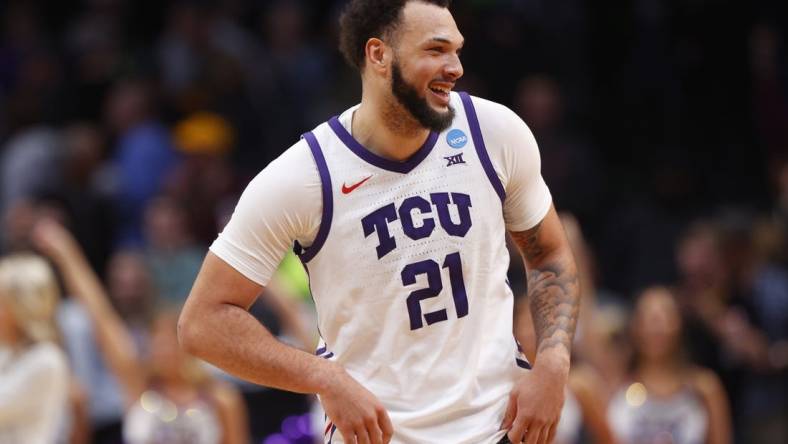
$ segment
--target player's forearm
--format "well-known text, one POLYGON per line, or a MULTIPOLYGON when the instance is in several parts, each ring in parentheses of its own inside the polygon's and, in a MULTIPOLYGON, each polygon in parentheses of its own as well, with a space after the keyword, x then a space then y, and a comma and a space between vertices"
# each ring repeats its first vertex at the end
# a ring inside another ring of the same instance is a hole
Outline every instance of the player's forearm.
POLYGON ((566 366, 568 371, 571 347, 579 312, 579 288, 575 263, 568 249, 554 252, 532 266, 528 273, 528 295, 536 336, 537 347, 536 362, 549 360, 551 364, 566 366))
POLYGON ((186 303, 178 324, 179 339, 186 351, 242 379, 265 386, 301 393, 321 393, 334 377, 333 373, 342 370, 336 364, 284 344, 279 341, 244 308, 230 304, 217 304, 209 307, 186 303))
POLYGON ((579 312, 579 284, 577 268, 564 231, 555 209, 551 207, 544 219, 540 223, 528 230, 511 233, 512 238, 522 253, 526 267, 529 301, 536 337, 536 366, 542 368, 548 365, 568 372, 571 347, 579 312))

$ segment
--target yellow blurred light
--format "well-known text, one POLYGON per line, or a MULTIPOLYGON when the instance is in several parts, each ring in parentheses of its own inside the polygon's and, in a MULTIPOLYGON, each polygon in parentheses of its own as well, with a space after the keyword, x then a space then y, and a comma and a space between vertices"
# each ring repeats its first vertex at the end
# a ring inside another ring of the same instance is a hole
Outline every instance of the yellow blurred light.
POLYGON ((158 412, 161 407, 161 399, 155 392, 151 391, 145 391, 141 396, 140 400, 140 404, 142 408, 146 411, 150 413, 154 413, 158 412))
POLYGON ((173 133, 176 147, 186 153, 195 154, 209 154, 213 155, 222 154, 230 150, 234 144, 235 134, 233 127, 220 115, 208 112, 197 112, 180 121, 174 128, 173 133))
POLYGON ((177 408, 175 404, 169 401, 165 401, 162 411, 159 413, 159 417, 162 421, 167 422, 171 422, 175 420, 178 416, 178 412, 177 408))
POLYGON ((639 407, 643 405, 647 399, 647 391, 645 387, 642 383, 637 382, 630 385, 627 389, 625 394, 626 402, 632 407, 639 407))

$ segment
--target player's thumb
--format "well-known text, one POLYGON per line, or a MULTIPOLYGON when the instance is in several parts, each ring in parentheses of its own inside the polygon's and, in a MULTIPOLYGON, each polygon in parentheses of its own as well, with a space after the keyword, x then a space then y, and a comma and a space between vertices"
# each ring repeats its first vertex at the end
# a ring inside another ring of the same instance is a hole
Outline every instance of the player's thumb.
POLYGON ((517 397, 514 395, 510 395, 507 406, 502 423, 501 422, 500 430, 508 430, 511 428, 516 417, 517 407, 517 397))

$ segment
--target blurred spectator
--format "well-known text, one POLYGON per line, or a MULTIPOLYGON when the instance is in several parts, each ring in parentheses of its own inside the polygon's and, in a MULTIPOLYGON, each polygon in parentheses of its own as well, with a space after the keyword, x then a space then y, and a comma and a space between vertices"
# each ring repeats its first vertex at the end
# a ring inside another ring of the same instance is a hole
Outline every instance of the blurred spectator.
POLYGON ((123 388, 126 410, 123 429, 124 442, 131 444, 162 442, 177 444, 212 444, 216 443, 241 444, 247 442, 246 416, 240 396, 234 389, 211 378, 201 363, 184 353, 179 347, 176 334, 177 314, 166 310, 157 314, 150 328, 149 355, 141 355, 133 337, 118 314, 113 308, 102 285, 87 263, 74 238, 61 226, 53 221, 42 221, 35 226, 34 243, 50 257, 61 271, 71 292, 85 307, 95 327, 96 338, 109 365, 123 388))
MULTIPOLYGON (((125 55, 121 46, 123 42, 121 34, 123 27, 120 2, 116 0, 87 1, 84 9, 74 11, 63 32, 63 48, 70 65, 70 82, 72 83, 73 119, 96 121, 100 120, 104 98, 115 79, 122 71, 125 55)), ((139 29, 139 24, 135 23, 135 28, 139 29)))
POLYGON ((716 333, 718 321, 722 319, 728 303, 732 297, 729 279, 729 271, 725 262, 723 238, 720 228, 710 222, 697 222, 688 228, 678 243, 676 251, 676 261, 679 272, 679 280, 676 287, 678 301, 686 321, 687 338, 690 342, 689 347, 695 360, 702 365, 718 369, 723 367, 723 359, 716 333))
POLYGON ((194 241, 206 245, 214 240, 218 232, 215 221, 217 210, 221 203, 238 192, 237 179, 229 162, 229 154, 233 151, 235 140, 235 132, 225 119, 215 113, 199 112, 191 115, 179 122, 175 127, 173 133, 174 144, 181 154, 182 162, 173 171, 168 179, 167 193, 183 205, 188 217, 185 221, 194 236, 194 241))
POLYGON ((19 200, 11 206, 2 214, 3 240, 2 250, 5 252, 17 252, 26 250, 30 248, 29 235, 37 217, 37 212, 36 207, 31 200, 19 200))
POLYGON ((175 200, 165 197, 159 197, 150 201, 145 213, 145 237, 146 241, 145 258, 150 269, 159 305, 179 308, 187 297, 204 258, 204 247, 194 243, 185 210, 175 200))
POLYGON ((653 287, 644 291, 637 299, 630 327, 635 352, 629 382, 623 385, 611 400, 608 409, 608 419, 618 442, 624 444, 669 442, 678 444, 705 443, 720 444, 732 442, 730 414, 725 391, 717 376, 709 370, 690 366, 682 350, 682 322, 679 308, 672 295, 666 288, 653 287))
POLYGON ((178 164, 178 156, 171 146, 169 132, 157 119, 155 105, 151 85, 140 79, 119 81, 112 89, 106 102, 106 121, 117 138, 114 160, 117 176, 118 232, 115 240, 121 245, 141 245, 143 241, 142 228, 144 208, 148 201, 162 189, 167 175, 178 164))
POLYGON ((149 341, 148 332, 150 324, 155 316, 157 296, 151 272, 143 253, 137 250, 117 250, 110 259, 107 272, 107 289, 111 302, 133 337, 136 345, 146 352, 146 345, 149 341))
POLYGON ((57 315, 57 319, 63 335, 63 343, 71 361, 74 375, 84 388, 87 407, 86 417, 89 421, 89 442, 96 444, 118 444, 122 442, 122 418, 124 407, 122 390, 116 378, 109 369, 97 342, 95 328, 84 306, 73 297, 69 297, 61 303, 57 315))
MULTIPOLYGON (((83 307, 71 298, 66 298, 57 305, 56 318, 62 337, 62 344, 68 354, 74 378, 70 386, 70 397, 72 408, 68 419, 72 424, 73 443, 91 442, 97 444, 114 444, 120 442, 120 419, 122 412, 122 402, 118 385, 114 378, 108 371, 93 337, 93 327, 83 307)), ((30 237, 34 225, 43 218, 55 220, 65 224, 71 222, 62 203, 55 200, 38 199, 34 201, 30 200, 20 200, 8 211, 3 232, 7 234, 7 250, 13 252, 27 251, 33 247, 30 237)))
POLYGON ((105 175, 107 171, 102 162, 106 153, 106 140, 101 128, 91 123, 73 123, 64 128, 62 137, 63 149, 63 162, 60 166, 64 180, 63 187, 52 194, 61 197, 76 237, 84 248, 93 268, 103 272, 110 254, 113 240, 113 204, 105 175))
POLYGON ((15 204, 21 199, 30 199, 44 193, 52 193, 62 187, 63 179, 59 166, 63 158, 63 152, 59 135, 53 128, 46 126, 35 126, 19 133, 10 139, 0 152, 0 214, 5 214, 9 207, 15 204))
POLYGON ((782 357, 788 319, 788 276, 779 259, 784 250, 781 228, 770 222, 752 223, 749 219, 734 215, 722 218, 715 223, 699 223, 690 228, 679 245, 677 260, 682 278, 677 287, 681 305, 687 318, 688 342, 693 360, 717 370, 723 378, 733 403, 733 415, 737 437, 751 439, 755 442, 781 442, 788 434, 785 426, 788 409, 785 402, 785 361, 782 357))
POLYGON ((53 272, 42 258, 28 254, 18 254, 0 258, 0 441, 36 444, 54 443, 67 429, 66 419, 69 391, 69 369, 66 356, 58 343, 59 339, 54 320, 58 299, 58 286, 53 272))
POLYGON ((187 2, 177 2, 171 6, 168 13, 167 24, 161 39, 158 44, 158 57, 163 85, 167 91, 177 96, 185 91, 195 83, 203 68, 200 63, 198 50, 205 46, 205 27, 197 5, 187 2))
POLYGON ((736 370, 737 384, 731 388, 736 388, 737 418, 740 422, 740 436, 760 442, 781 442, 788 438, 788 400, 784 395, 788 390, 788 370, 784 347, 788 339, 788 272, 783 265, 785 235, 780 225, 766 219, 752 221, 748 219, 740 228, 735 243, 730 241, 731 255, 739 260, 733 261, 732 274, 736 280, 735 295, 721 322, 720 335, 732 368, 736 370))

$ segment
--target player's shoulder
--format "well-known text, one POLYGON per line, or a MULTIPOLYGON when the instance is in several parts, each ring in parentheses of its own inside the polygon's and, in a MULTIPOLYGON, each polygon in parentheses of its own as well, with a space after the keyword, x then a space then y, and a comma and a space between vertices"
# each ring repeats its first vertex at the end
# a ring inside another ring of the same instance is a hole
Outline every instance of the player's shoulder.
POLYGON ((530 134, 530 129, 515 111, 503 104, 484 98, 472 95, 468 95, 471 101, 477 117, 483 136, 486 138, 491 136, 496 137, 520 131, 530 134))
POLYGON ((488 99, 468 94, 480 123, 484 123, 495 124, 496 122, 500 123, 511 124, 512 121, 516 121, 523 122, 520 118, 512 109, 505 105, 488 99))
POLYGON ((510 149, 525 146, 528 150, 536 146, 532 131, 516 112, 507 106, 484 98, 469 95, 475 111, 481 132, 488 150, 494 152, 503 149, 510 149))

